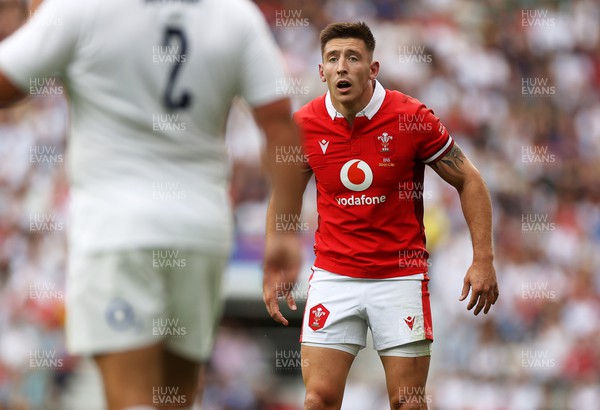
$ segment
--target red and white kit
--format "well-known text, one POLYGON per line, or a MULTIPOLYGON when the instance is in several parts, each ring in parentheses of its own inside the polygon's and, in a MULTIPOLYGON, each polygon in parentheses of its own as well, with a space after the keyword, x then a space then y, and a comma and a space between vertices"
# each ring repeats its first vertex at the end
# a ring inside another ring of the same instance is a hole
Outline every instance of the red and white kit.
MULTIPOLYGON (((382 323, 382 329, 373 329, 374 317, 389 317, 389 312, 367 311, 364 321, 371 325, 377 349, 398 342, 407 343, 411 341, 433 338, 427 286, 427 253, 423 217, 423 185, 425 165, 433 163, 443 157, 453 147, 453 140, 433 112, 416 99, 396 91, 386 90, 376 81, 373 97, 364 110, 357 114, 352 128, 334 107, 329 93, 310 102, 295 113, 295 119, 303 133, 305 153, 316 180, 317 192, 318 227, 315 240, 315 268, 339 275, 346 283, 349 278, 399 283, 421 278, 420 293, 421 306, 417 313, 412 306, 405 315, 400 305, 396 319, 403 327, 382 323), (414 332, 417 327, 408 325, 413 320, 423 322, 418 334, 404 334, 405 327, 414 332), (380 337, 387 342, 378 343, 380 337)), ((343 322, 347 317, 347 303, 354 303, 363 296, 360 286, 347 286, 342 299, 328 289, 315 291, 315 283, 311 280, 303 329, 302 341, 326 343, 356 343, 364 339, 354 337, 343 322), (316 306, 328 309, 328 318, 318 320, 316 306), (333 331, 337 320, 342 320, 339 332, 333 331), (311 326, 315 319, 320 325, 311 326)), ((388 285, 392 293, 394 287, 388 285)))

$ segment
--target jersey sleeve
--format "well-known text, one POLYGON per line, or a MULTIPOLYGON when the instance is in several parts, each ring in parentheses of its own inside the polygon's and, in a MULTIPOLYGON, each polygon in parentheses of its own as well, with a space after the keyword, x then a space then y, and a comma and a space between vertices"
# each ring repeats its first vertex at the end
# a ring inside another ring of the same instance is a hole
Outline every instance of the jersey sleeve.
POLYGON ((416 155, 419 160, 426 164, 432 164, 443 157, 452 147, 454 143, 452 138, 437 116, 435 116, 432 110, 421 104, 418 108, 415 117, 421 122, 418 127, 414 127, 420 132, 414 132, 416 144, 416 155))
POLYGON ((27 23, 0 44, 0 69, 7 78, 24 91, 29 90, 31 80, 35 78, 54 76, 64 73, 72 55, 78 37, 78 33, 81 22, 80 9, 77 4, 85 2, 62 0, 45 0, 27 23))
POLYGON ((267 104, 283 97, 277 93, 277 80, 283 79, 285 74, 282 57, 265 20, 259 9, 254 4, 250 4, 246 18, 247 25, 245 33, 244 45, 240 67, 241 73, 241 96, 252 106, 258 106, 267 104))

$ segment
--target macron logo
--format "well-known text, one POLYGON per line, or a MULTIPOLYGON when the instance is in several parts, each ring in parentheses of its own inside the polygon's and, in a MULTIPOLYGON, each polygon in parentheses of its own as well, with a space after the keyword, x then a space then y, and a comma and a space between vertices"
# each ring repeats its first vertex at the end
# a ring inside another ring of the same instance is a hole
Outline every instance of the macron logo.
POLYGON ((327 141, 324 139, 320 141, 319 140, 319 144, 324 155, 325 154, 326 154, 327 149, 329 144, 329 141, 327 141))
POLYGON ((404 318, 404 320, 406 324, 410 329, 412 332, 413 328, 415 317, 407 316, 409 317, 404 318))

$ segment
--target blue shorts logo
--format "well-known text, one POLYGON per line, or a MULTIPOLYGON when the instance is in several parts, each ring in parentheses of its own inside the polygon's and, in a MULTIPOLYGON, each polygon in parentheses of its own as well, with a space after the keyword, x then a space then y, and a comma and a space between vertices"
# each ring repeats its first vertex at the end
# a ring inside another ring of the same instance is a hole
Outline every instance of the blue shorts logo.
POLYGON ((118 298, 112 300, 108 305, 106 312, 106 319, 109 326, 115 330, 120 331, 124 331, 133 327, 135 323, 135 317, 133 308, 127 301, 118 298))

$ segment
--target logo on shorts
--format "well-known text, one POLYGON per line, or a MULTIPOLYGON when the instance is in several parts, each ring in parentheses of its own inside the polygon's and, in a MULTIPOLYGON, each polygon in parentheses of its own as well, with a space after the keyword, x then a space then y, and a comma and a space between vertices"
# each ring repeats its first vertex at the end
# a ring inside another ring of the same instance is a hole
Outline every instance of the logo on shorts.
POLYGON ((309 322, 309 327, 315 331, 320 329, 324 327, 326 321, 330 313, 322 304, 319 304, 310 309, 309 322))
POLYGON ((116 298, 112 300, 108 305, 106 312, 106 320, 110 327, 118 331, 124 331, 130 329, 135 323, 135 317, 133 308, 126 300, 116 298))
POLYGON ((415 318, 414 316, 407 316, 408 317, 404 318, 404 321, 408 327, 409 327, 412 332, 415 318))
POLYGON ((346 162, 343 166, 340 172, 340 178, 343 185, 349 190, 357 192, 363 191, 371 186, 373 179, 373 172, 367 163, 358 159, 353 159, 346 162))

